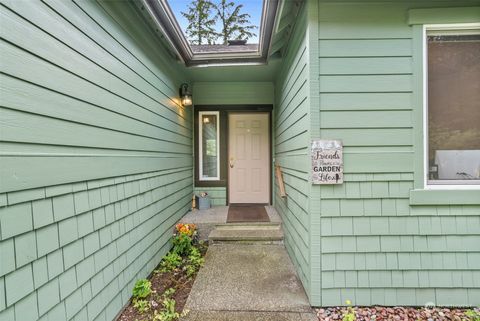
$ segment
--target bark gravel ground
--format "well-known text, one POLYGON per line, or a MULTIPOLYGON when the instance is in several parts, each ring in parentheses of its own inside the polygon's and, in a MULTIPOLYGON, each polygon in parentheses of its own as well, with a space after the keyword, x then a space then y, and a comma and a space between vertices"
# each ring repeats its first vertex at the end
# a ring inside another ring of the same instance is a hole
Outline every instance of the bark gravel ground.
MULTIPOLYGON (((356 321, 471 321, 478 320, 471 316, 467 311, 472 311, 476 313, 477 317, 480 317, 480 308, 453 308, 437 307, 429 308, 407 307, 387 307, 376 306, 372 307, 353 307, 356 315, 356 321)), ((319 321, 330 321, 341 320, 346 311, 346 307, 329 307, 316 309, 317 316, 319 321)))

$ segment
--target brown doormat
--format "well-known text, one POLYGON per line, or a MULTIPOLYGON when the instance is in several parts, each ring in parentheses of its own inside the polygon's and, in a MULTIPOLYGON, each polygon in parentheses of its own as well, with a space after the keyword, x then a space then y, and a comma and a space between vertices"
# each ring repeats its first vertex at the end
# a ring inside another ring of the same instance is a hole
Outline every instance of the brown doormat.
POLYGON ((227 217, 227 223, 252 222, 270 222, 270 220, 264 206, 262 205, 230 204, 227 217))

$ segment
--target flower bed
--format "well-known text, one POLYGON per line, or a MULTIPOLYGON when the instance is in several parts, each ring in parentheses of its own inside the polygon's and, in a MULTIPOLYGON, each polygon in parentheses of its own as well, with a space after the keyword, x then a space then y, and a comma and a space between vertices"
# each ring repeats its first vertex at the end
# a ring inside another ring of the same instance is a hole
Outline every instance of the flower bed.
POLYGON ((173 248, 163 259, 148 279, 141 279, 137 281, 132 291, 132 298, 130 303, 123 311, 117 320, 120 321, 174 321, 188 312, 183 309, 198 271, 203 264, 205 255, 207 248, 207 244, 197 240, 197 233, 195 224, 177 224, 175 228, 175 233, 172 239, 173 248))

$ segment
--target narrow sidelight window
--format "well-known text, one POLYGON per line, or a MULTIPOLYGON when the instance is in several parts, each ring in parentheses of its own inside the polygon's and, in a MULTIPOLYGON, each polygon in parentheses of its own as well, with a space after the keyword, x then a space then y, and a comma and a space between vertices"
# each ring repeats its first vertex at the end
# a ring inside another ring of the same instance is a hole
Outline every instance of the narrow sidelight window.
POLYGON ((220 168, 219 145, 219 112, 199 112, 198 122, 199 121, 198 127, 199 129, 199 180, 207 181, 218 180, 220 179, 220 168))
POLYGON ((426 34, 426 96, 427 148, 426 152, 428 171, 427 185, 475 185, 480 184, 480 27, 471 27, 456 30, 443 27, 439 29, 427 29, 426 34))

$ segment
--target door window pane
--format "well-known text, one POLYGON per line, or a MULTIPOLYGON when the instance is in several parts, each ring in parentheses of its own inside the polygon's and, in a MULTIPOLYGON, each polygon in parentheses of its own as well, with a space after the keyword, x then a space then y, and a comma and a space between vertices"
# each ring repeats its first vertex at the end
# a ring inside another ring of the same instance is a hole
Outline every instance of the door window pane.
POLYGON ((480 34, 455 34, 451 32, 444 34, 435 33, 427 36, 428 46, 428 144, 429 184, 478 184, 480 179, 480 34))
POLYGON ((219 180, 219 127, 219 116, 218 112, 199 112, 199 129, 200 133, 199 150, 200 154, 199 171, 199 176, 200 180, 219 180))

